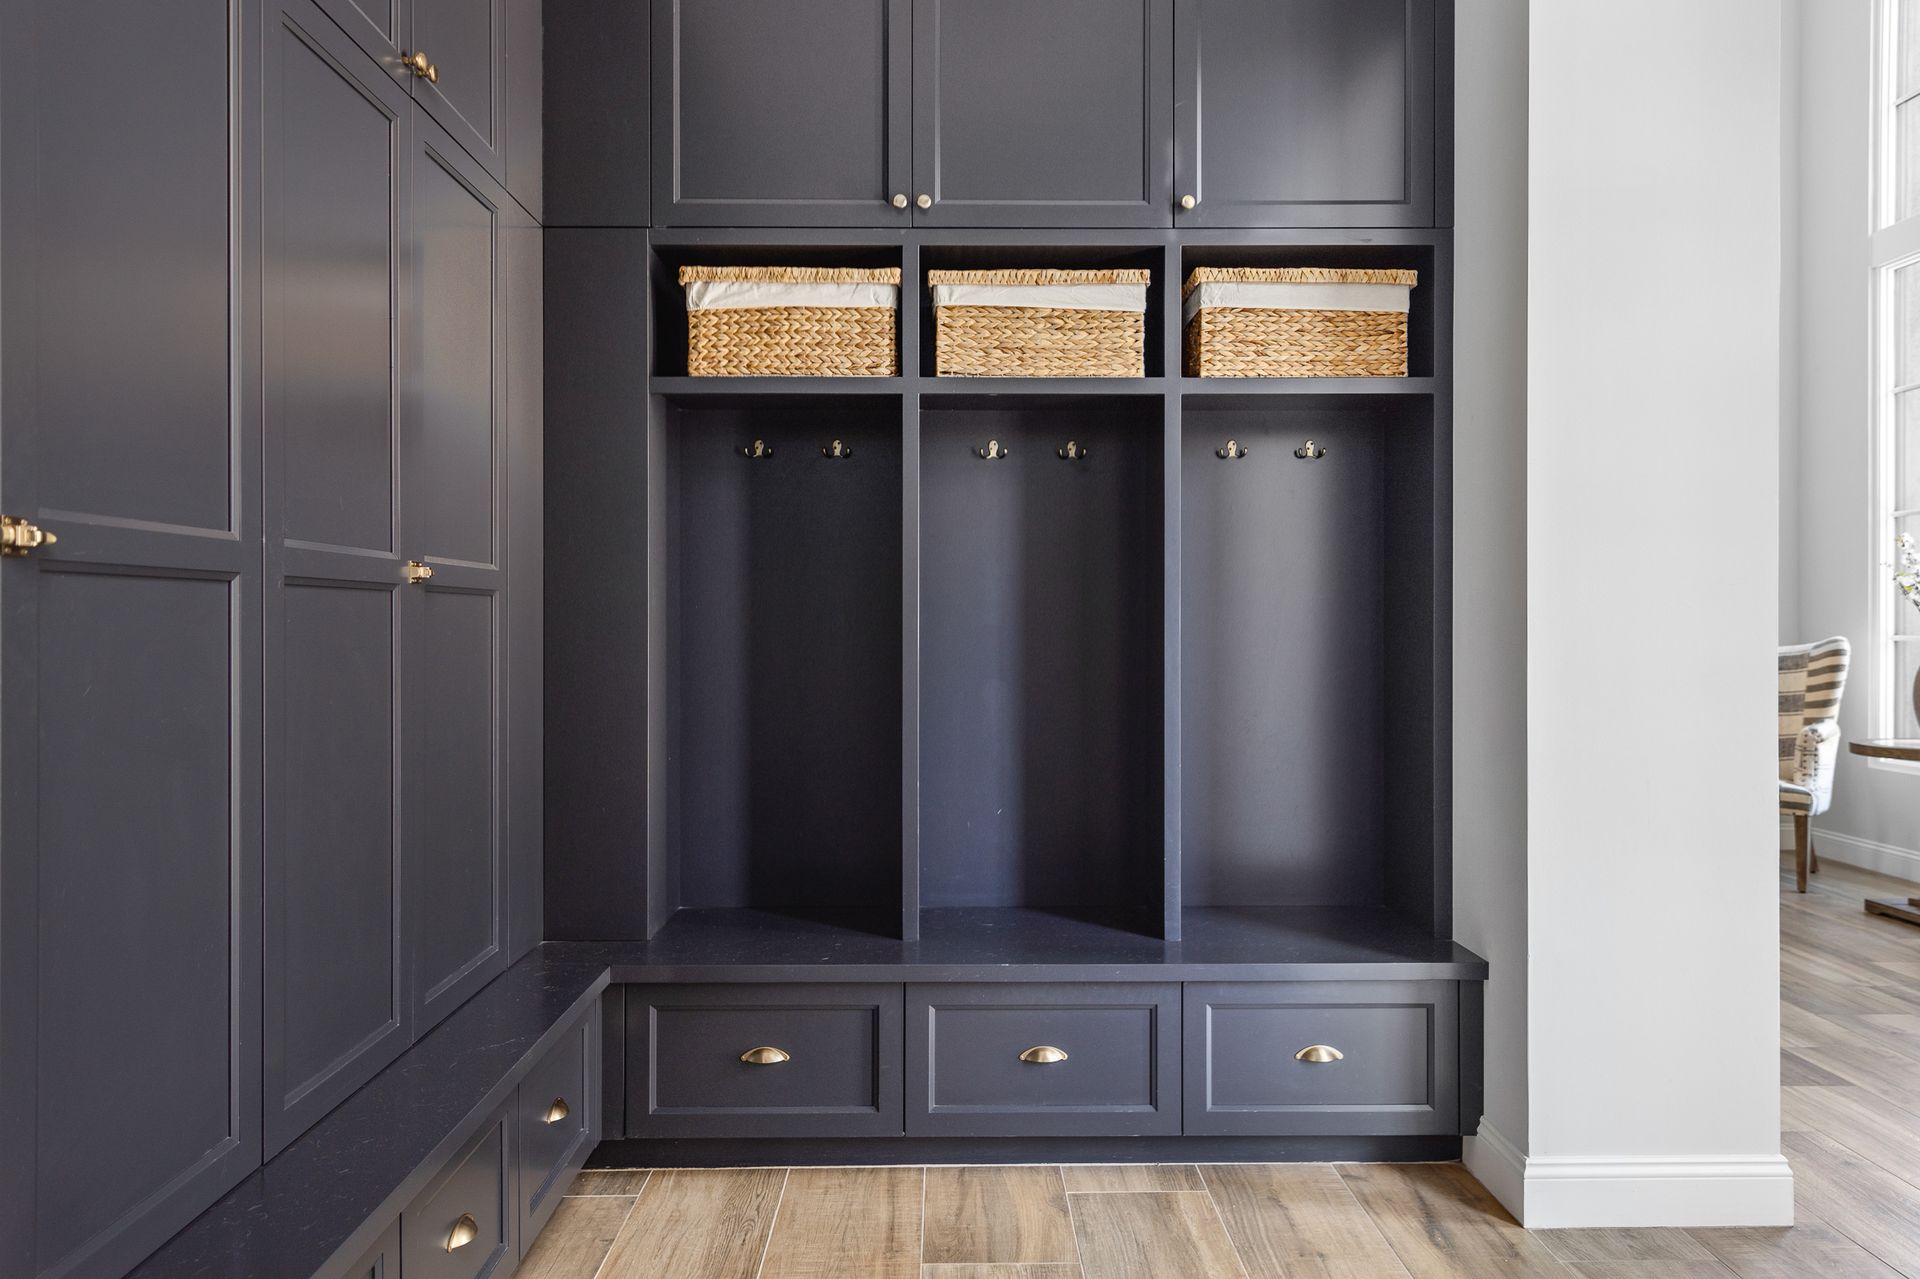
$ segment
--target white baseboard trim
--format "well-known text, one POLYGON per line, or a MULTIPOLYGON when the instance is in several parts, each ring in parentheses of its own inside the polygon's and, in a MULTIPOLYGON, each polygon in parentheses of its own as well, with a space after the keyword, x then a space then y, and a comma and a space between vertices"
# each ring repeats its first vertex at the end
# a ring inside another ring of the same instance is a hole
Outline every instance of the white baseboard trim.
MULTIPOLYGON (((1836 861, 1900 878, 1920 881, 1920 851, 1910 849, 1824 829, 1817 817, 1811 825, 1811 841, 1816 851, 1836 861)), ((1785 832, 1783 847, 1791 848, 1791 828, 1785 832)))
POLYGON ((1779 1155, 1724 1159, 1531 1156, 1521 1154, 1513 1144, 1483 1121, 1477 1135, 1464 1143, 1463 1158, 1468 1169, 1527 1229, 1635 1227, 1740 1227, 1793 1225, 1794 1216, 1792 1173, 1785 1159, 1779 1155))
POLYGON ((1463 1142, 1462 1160, 1468 1170, 1517 1220, 1524 1221, 1526 1159, 1508 1139, 1482 1117, 1476 1136, 1467 1137, 1463 1142))

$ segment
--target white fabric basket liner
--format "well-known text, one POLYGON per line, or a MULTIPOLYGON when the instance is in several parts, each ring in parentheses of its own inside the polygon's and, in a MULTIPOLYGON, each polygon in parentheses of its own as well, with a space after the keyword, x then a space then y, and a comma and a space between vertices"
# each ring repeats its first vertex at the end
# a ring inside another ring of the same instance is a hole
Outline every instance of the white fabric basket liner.
POLYGON ((1015 285, 933 285, 932 294, 934 307, 965 306, 1099 311, 1144 313, 1147 308, 1147 284, 1114 283, 1110 284, 1015 285))
POLYGON ((1411 285, 1356 283, 1201 283, 1184 300, 1183 323, 1190 321, 1199 310, 1212 307, 1289 310, 1333 310, 1406 313, 1410 309, 1411 285))
POLYGON ((896 309, 899 287, 893 284, 861 283, 721 281, 695 281, 685 286, 688 311, 783 308, 896 309))

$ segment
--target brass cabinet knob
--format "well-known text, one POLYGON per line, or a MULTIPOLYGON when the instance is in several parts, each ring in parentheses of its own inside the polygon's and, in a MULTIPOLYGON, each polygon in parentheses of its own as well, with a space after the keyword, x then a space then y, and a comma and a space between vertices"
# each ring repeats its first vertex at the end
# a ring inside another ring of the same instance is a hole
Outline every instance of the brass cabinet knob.
POLYGON ((564 1098, 556 1098, 543 1116, 543 1123, 550 1125, 554 1124, 568 1117, 570 1113, 570 1108, 564 1098))
POLYGON ((433 64, 423 51, 416 51, 410 54, 402 53, 403 63, 415 77, 425 79, 430 83, 438 83, 437 65, 433 64))
POLYGON ((924 210, 932 207, 933 201, 929 195, 923 193, 917 196, 915 202, 918 208, 924 210))
POLYGON ((1184 210, 1191 210, 1195 208, 1197 203, 1196 198, 1190 194, 1180 196, 1179 203, 1180 208, 1184 210))
POLYGON ((790 1054, 780 1049, 769 1046, 754 1047, 742 1054, 740 1060, 745 1063, 757 1065, 770 1065, 783 1063, 790 1060, 790 1054))
POLYGON ((424 563, 416 560, 409 560, 406 565, 406 579, 409 584, 423 584, 432 578, 434 574, 432 568, 424 563))
POLYGON ((32 550, 57 543, 59 537, 23 518, 0 515, 0 555, 14 557, 25 556, 32 550))
POLYGON ((1054 1064, 1068 1060, 1068 1054, 1057 1047, 1042 1045, 1030 1048, 1019 1055, 1020 1061, 1032 1064, 1054 1064))
POLYGON ((463 1214, 454 1224, 447 1238, 445 1250, 450 1253, 473 1242, 479 1236, 478 1223, 471 1214, 463 1214))
POLYGON ((890 202, 895 209, 904 209, 908 207, 909 199, 904 193, 896 193, 891 198, 890 202))
POLYGON ((1322 1064, 1343 1060, 1344 1054, 1332 1046, 1321 1044, 1315 1044, 1302 1049, 1294 1055, 1296 1060, 1308 1063, 1322 1064))

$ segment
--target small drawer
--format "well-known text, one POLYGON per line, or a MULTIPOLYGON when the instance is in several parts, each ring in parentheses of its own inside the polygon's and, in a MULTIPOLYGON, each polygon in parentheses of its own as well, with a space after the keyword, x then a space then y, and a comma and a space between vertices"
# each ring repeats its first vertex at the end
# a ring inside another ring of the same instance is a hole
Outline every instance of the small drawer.
POLYGON ((881 1136, 901 1134, 901 987, 859 984, 798 984, 794 985, 629 987, 627 1003, 628 1136, 881 1136))
POLYGON ((1177 984, 917 984, 907 988, 909 1101, 906 1127, 914 1135, 1148 1135, 1180 1132, 1179 1044, 1180 996, 1177 984))
POLYGON ((1190 984, 1185 988, 1186 1133, 1214 1135, 1379 1135, 1452 1133, 1458 1131, 1458 987, 1452 982, 1361 982, 1190 984))
POLYGON ((571 1179, 599 1140, 600 1066, 600 1008, 596 1002, 581 1021, 572 1026, 524 1078, 517 1092, 520 1238, 523 1253, 557 1207, 571 1179))
POLYGON ((512 1112, 510 1107, 499 1112, 447 1165, 401 1215, 401 1272, 410 1279, 474 1279, 511 1273, 516 1264, 512 1186, 512 1112))

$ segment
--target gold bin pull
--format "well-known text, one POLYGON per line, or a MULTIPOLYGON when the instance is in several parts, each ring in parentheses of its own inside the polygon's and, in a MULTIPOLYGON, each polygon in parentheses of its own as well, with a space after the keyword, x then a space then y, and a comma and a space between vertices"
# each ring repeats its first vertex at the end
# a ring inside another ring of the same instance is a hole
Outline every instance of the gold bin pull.
POLYGON ((745 1063, 757 1065, 773 1065, 787 1062, 791 1059, 790 1054, 778 1048, 769 1046, 759 1046, 751 1049, 741 1055, 740 1060, 745 1063))
POLYGON ((568 1117, 570 1113, 570 1108, 564 1097, 557 1097, 545 1113, 543 1117, 543 1124, 552 1125, 568 1117))
POLYGON ((1344 1054, 1339 1050, 1329 1045, 1315 1044, 1304 1048, 1295 1054, 1296 1060, 1308 1063, 1322 1064, 1343 1060, 1344 1054))
POLYGON ((1018 1056, 1021 1061, 1032 1064, 1054 1064, 1068 1060, 1068 1053, 1056 1047, 1041 1045, 1027 1049, 1018 1056))
POLYGON ((448 1236, 445 1248, 448 1254, 471 1243, 477 1238, 479 1233, 477 1220, 470 1214, 463 1214, 454 1224, 448 1236))

